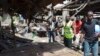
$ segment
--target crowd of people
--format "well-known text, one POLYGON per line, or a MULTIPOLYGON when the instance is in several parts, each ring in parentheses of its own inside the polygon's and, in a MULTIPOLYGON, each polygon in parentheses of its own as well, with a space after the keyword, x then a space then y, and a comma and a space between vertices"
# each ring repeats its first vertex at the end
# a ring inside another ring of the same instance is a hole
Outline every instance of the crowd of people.
POLYGON ((86 15, 82 18, 78 15, 76 16, 76 20, 74 17, 74 19, 69 16, 67 16, 65 22, 66 22, 65 25, 63 25, 59 27, 59 25, 58 25, 56 20, 55 17, 55 15, 53 18, 51 22, 50 21, 48 27, 47 25, 47 29, 49 40, 49 42, 50 44, 53 39, 53 42, 56 42, 55 36, 56 34, 54 33, 57 33, 61 31, 60 28, 62 29, 62 33, 61 36, 63 36, 64 45, 67 47, 72 48, 73 47, 81 49, 83 47, 84 52, 84 56, 89 56, 90 52, 92 51, 93 56, 98 56, 98 39, 100 35, 100 21, 96 18, 93 17, 94 13, 91 11, 90 11, 86 14, 88 15, 86 15))

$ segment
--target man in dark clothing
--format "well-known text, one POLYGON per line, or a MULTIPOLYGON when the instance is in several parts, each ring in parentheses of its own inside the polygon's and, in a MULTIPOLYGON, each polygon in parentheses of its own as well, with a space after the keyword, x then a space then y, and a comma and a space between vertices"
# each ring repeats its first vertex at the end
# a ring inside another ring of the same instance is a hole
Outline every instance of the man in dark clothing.
POLYGON ((55 15, 52 19, 52 21, 50 21, 48 26, 47 27, 47 31, 49 39, 49 43, 51 43, 53 39, 53 42, 56 42, 55 37, 55 30, 57 26, 56 25, 56 19, 55 15))
POLYGON ((93 19, 93 13, 94 12, 90 11, 88 12, 88 16, 81 29, 82 31, 82 33, 83 31, 85 35, 84 38, 84 47, 83 45, 84 51, 84 56, 89 56, 90 52, 91 49, 92 51, 93 56, 98 56, 98 37, 95 32, 95 28, 96 22, 99 22, 95 19, 93 19))

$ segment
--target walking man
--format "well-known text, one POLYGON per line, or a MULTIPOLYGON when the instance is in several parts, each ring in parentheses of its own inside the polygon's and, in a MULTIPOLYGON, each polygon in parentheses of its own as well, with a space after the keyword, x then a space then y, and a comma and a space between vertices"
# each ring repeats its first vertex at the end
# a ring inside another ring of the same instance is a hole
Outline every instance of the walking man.
MULTIPOLYGON (((92 51, 92 54, 93 56, 98 56, 98 36, 99 34, 98 34, 95 32, 95 26, 98 21, 93 18, 93 12, 91 11, 88 12, 87 19, 85 21, 82 27, 81 30, 83 34, 86 34, 84 35, 84 45, 83 48, 84 48, 84 56, 89 56, 91 50, 92 51)), ((100 25, 99 26, 100 26, 100 25)), ((100 32, 99 33, 100 33, 100 32)))

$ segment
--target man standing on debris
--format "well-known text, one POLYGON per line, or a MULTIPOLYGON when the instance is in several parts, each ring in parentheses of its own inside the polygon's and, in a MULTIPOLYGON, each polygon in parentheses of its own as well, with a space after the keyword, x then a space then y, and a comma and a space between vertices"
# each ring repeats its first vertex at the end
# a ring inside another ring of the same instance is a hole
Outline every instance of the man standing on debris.
POLYGON ((53 42, 57 42, 55 40, 55 35, 56 23, 56 17, 54 15, 51 21, 49 21, 49 26, 48 24, 47 29, 49 40, 49 42, 50 44, 53 39, 53 42), (51 41, 51 39, 52 39, 52 40, 51 41))
MULTIPOLYGON (((84 45, 83 48, 84 48, 84 56, 89 56, 91 50, 92 51, 93 56, 98 56, 98 37, 100 33, 100 31, 99 34, 97 32, 95 32, 96 29, 95 26, 98 21, 97 20, 93 18, 93 12, 91 11, 88 12, 87 19, 85 21, 81 29, 82 33, 86 35, 84 36, 84 45)), ((99 24, 99 23, 98 24, 99 24)), ((100 26, 100 25, 99 25, 100 26)), ((100 30, 100 29, 99 30, 100 30)))

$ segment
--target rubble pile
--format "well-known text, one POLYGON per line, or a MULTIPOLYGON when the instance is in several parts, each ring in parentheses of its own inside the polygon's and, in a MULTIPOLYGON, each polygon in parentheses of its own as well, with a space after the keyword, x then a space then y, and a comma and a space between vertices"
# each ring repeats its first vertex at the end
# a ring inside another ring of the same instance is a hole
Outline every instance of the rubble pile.
POLYGON ((31 40, 20 38, 16 36, 10 31, 6 29, 1 28, 0 31, 0 51, 5 50, 12 49, 10 48, 20 47, 31 44, 32 40, 31 40))

